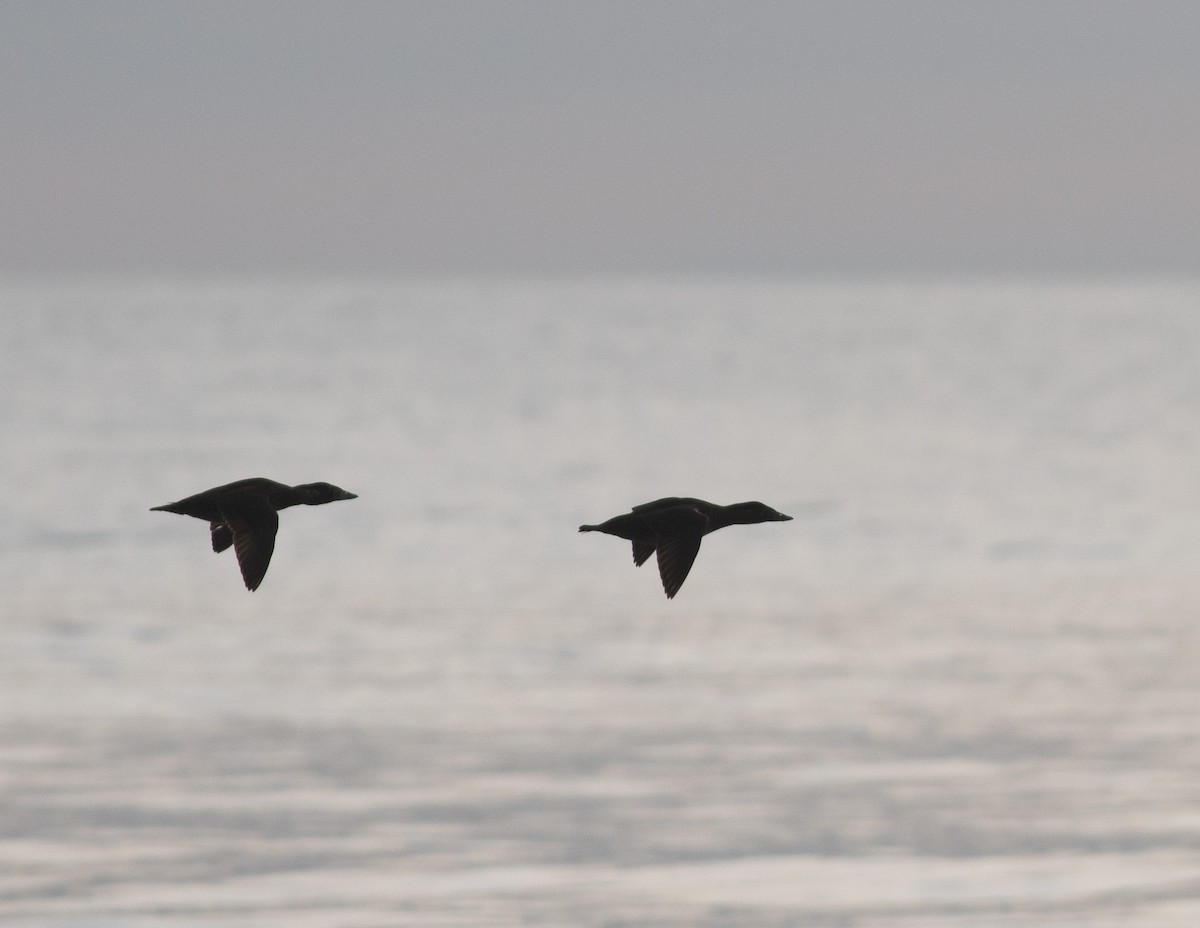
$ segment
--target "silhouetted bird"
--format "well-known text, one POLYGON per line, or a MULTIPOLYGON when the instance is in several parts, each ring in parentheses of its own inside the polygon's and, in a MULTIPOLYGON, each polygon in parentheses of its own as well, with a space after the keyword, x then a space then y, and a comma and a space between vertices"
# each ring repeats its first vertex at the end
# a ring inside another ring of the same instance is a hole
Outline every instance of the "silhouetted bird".
POLYGON ((579 532, 599 531, 632 541, 634 565, 640 566, 656 551, 660 575, 666 596, 672 599, 680 589, 694 562, 703 536, 729 525, 792 520, 790 516, 785 515, 760 502, 744 502, 723 506, 698 499, 670 497, 633 507, 631 512, 617 516, 598 525, 581 525, 579 532))
POLYGON ((313 505, 357 498, 354 494, 328 483, 322 482, 290 486, 264 478, 250 478, 213 488, 176 502, 153 507, 151 511, 167 511, 209 521, 213 551, 219 553, 233 545, 246 588, 255 591, 263 580, 272 556, 279 522, 278 511, 298 504, 313 505))

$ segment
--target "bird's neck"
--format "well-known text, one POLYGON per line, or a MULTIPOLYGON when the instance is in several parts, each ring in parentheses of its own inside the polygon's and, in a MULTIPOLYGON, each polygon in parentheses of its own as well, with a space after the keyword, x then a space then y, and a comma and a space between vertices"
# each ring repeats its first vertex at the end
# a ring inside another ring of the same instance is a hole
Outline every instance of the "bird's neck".
POLYGON ((749 524, 756 521, 755 514, 746 509, 742 504, 733 504, 719 509, 710 517, 713 525, 717 528, 735 524, 749 524))

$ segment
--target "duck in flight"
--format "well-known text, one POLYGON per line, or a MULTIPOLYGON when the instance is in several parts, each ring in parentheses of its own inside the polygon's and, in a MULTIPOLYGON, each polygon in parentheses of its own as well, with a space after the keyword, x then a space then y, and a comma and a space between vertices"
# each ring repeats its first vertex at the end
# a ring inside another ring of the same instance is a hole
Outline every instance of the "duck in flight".
POLYGON ((213 551, 219 553, 233 545, 246 588, 253 592, 261 584, 272 558, 279 521, 277 511, 300 504, 313 505, 357 498, 355 494, 325 482, 290 486, 264 478, 249 478, 213 488, 175 502, 153 507, 151 511, 164 511, 195 517, 209 522, 213 551))
POLYGON ((660 576, 667 598, 673 598, 680 589, 694 562, 703 536, 731 524, 751 524, 772 521, 788 521, 792 518, 756 501, 737 503, 724 506, 697 499, 670 497, 636 506, 630 512, 617 516, 597 525, 581 525, 579 532, 597 531, 631 540, 634 564, 640 567, 651 555, 656 553, 660 576))

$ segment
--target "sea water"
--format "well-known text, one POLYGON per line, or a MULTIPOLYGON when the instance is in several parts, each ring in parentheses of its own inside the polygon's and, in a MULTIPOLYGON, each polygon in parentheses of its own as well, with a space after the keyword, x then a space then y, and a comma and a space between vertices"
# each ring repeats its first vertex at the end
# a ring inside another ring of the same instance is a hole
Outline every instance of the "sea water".
POLYGON ((129 926, 755 926, 1192 928, 1200 919, 1200 285, 1191 282, 920 282, 527 279, 418 281, 3 281, 0 291, 0 924, 69 928, 129 926), (244 591, 232 552, 213 555, 204 523, 148 508, 245 476, 338 483, 359 499, 284 512, 271 569, 256 594, 244 591), (728 528, 707 538, 681 594, 666 601, 652 563, 635 569, 627 542, 575 528, 668 494, 767 502, 795 521, 728 528))

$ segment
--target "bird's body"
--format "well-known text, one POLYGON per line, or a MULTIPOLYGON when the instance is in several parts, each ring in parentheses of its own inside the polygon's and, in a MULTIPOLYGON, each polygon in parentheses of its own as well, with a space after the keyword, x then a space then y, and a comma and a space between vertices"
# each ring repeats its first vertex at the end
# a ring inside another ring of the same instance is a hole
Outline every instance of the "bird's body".
POLYGON ((233 545, 246 588, 251 591, 257 589, 266 573, 273 552, 278 525, 278 511, 297 505, 317 505, 339 500, 354 499, 356 495, 326 482, 291 486, 264 478, 249 478, 210 489, 178 501, 155 507, 150 511, 165 511, 194 517, 209 522, 213 551, 219 553, 233 545))
POLYGON ((615 517, 597 525, 581 525, 580 532, 598 531, 632 541, 634 563, 639 567, 655 552, 666 597, 673 598, 681 587, 693 564, 703 536, 731 524, 751 524, 769 521, 787 521, 791 518, 759 502, 744 502, 724 506, 693 498, 670 497, 636 506, 629 512, 615 517))

